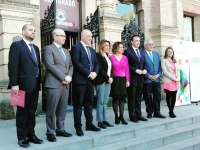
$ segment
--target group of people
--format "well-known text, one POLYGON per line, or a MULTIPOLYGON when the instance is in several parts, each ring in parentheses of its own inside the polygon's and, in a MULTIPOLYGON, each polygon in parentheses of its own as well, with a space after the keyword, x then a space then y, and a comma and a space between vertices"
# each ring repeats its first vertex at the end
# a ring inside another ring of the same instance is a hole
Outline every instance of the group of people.
MULTIPOLYGON (((146 40, 144 44, 145 50, 139 49, 140 44, 140 40, 139 36, 135 36, 131 37, 132 46, 124 51, 124 46, 122 42, 115 42, 112 47, 112 55, 109 54, 111 43, 107 40, 101 40, 99 44, 99 52, 97 53, 93 48, 89 46, 92 40, 92 32, 84 29, 81 33, 81 41, 77 44, 73 45, 70 54, 63 46, 67 37, 62 29, 54 29, 52 33, 53 44, 44 47, 43 53, 46 70, 44 85, 47 99, 46 114, 46 133, 48 141, 53 142, 57 140, 55 136, 71 137, 73 135, 65 131, 65 119, 67 108, 70 83, 72 82, 73 91, 72 89, 74 125, 77 136, 83 136, 82 124, 81 117, 83 108, 86 122, 86 130, 98 132, 105 128, 115 126, 108 122, 106 115, 107 104, 110 96, 112 99, 112 104, 115 117, 115 124, 121 123, 125 125, 129 124, 124 120, 124 105, 128 97, 128 106, 129 118, 131 122, 148 121, 142 116, 141 107, 142 94, 146 105, 147 118, 157 117, 160 118, 166 118, 160 112, 161 90, 160 78, 162 78, 164 92, 166 92, 166 99, 170 117, 175 118, 174 107, 176 100, 176 93, 178 89, 179 75, 179 70, 174 55, 173 49, 169 47, 166 49, 164 59, 161 60, 159 54, 153 50, 153 40, 146 40), (96 117, 98 124, 97 128, 93 123, 92 109, 94 96, 94 89, 96 89, 97 97, 97 104, 96 117)), ((25 24, 22 29, 22 33, 23 39, 17 42, 13 42, 10 47, 9 55, 8 70, 10 82, 8 88, 13 90, 16 95, 21 90, 26 91, 25 98, 25 107, 17 106, 16 119, 18 145, 25 148, 30 146, 28 142, 39 144, 44 142, 36 136, 34 128, 36 124, 35 115, 37 107, 39 92, 41 88, 41 73, 39 48, 31 42, 35 39, 35 27, 29 24, 25 24)))

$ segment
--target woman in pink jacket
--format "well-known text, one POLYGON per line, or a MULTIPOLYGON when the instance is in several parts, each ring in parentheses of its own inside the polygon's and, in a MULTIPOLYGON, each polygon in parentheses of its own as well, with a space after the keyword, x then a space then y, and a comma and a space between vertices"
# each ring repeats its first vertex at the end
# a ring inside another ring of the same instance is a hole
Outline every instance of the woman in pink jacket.
POLYGON ((127 57, 123 55, 122 56, 124 47, 122 42, 115 42, 113 45, 112 49, 113 55, 110 56, 110 59, 112 64, 113 78, 113 82, 111 86, 111 96, 113 99, 113 108, 115 115, 115 124, 119 124, 121 120, 122 124, 128 124, 124 119, 123 115, 124 113, 124 107, 125 99, 127 94, 126 89, 130 84, 130 75, 128 61, 127 57), (119 117, 118 116, 118 103, 120 112, 119 117))
POLYGON ((174 108, 176 100, 176 95, 179 88, 180 75, 180 71, 179 70, 178 65, 174 57, 174 50, 170 47, 168 47, 165 51, 164 59, 161 61, 161 65, 163 72, 163 78, 162 76, 163 86, 164 91, 166 94, 166 99, 167 105, 169 109, 169 115, 171 118, 175 118, 177 116, 174 113, 174 108))

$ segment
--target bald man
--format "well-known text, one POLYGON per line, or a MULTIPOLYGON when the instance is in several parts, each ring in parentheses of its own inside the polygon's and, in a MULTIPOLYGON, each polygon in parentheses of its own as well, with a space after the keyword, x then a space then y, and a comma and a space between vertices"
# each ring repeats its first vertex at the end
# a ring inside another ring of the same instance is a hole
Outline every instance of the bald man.
POLYGON ((64 48, 61 46, 65 44, 66 37, 65 33, 63 30, 59 29, 55 29, 52 33, 53 40, 53 44, 52 44, 48 46, 44 47, 44 63, 46 67, 46 72, 44 85, 46 92, 47 97, 46 118, 46 125, 47 129, 46 133, 47 137, 47 140, 51 142, 55 142, 56 141, 56 137, 54 135, 55 132, 57 136, 70 137, 73 135, 71 134, 66 132, 64 123, 66 114, 68 101, 69 91, 69 83, 72 81, 73 67, 70 55, 68 51, 64 48))
POLYGON ((100 131, 100 128, 95 127, 92 123, 93 119, 92 111, 92 107, 94 96, 94 80, 96 77, 99 70, 99 66, 97 62, 96 53, 94 49, 90 47, 89 46, 92 40, 92 35, 91 31, 87 30, 83 30, 81 33, 81 41, 77 44, 73 46, 72 47, 71 53, 72 61, 74 66, 73 83, 73 100, 74 122, 74 126, 76 130, 76 134, 79 136, 83 136, 84 134, 82 130, 81 118, 82 114, 82 106, 84 106, 84 112, 86 120, 86 130, 93 131, 100 131))

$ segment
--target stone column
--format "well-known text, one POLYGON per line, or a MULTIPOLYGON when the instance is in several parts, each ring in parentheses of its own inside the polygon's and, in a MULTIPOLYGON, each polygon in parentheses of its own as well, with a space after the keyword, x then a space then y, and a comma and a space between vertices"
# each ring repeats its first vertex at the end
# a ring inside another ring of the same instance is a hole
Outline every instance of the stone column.
POLYGON ((152 8, 151 13, 152 25, 150 29, 149 28, 150 35, 154 42, 155 47, 156 45, 155 50, 158 51, 163 57, 166 47, 174 45, 173 44, 173 39, 175 38, 179 38, 180 40, 180 32, 178 26, 178 22, 181 20, 178 20, 177 11, 178 13, 178 8, 177 1, 175 0, 169 0, 166 4, 166 1, 165 0, 155 1, 152 0, 151 2, 151 6, 152 8))
POLYGON ((195 42, 200 42, 200 16, 195 16, 194 19, 194 38, 195 42))
POLYGON ((114 5, 116 5, 116 0, 101 0, 100 3, 100 35, 101 39, 106 39, 110 41, 111 43, 112 44, 117 41, 121 41, 121 33, 123 29, 126 22, 124 20, 120 19, 120 17, 117 13, 114 5))
POLYGON ((10 1, 5 0, 1 0, 0 3, 0 54, 0 101, 8 99, 9 101, 10 96, 7 89, 8 83, 8 71, 7 67, 8 61, 9 48, 11 44, 15 38, 13 38, 17 36, 21 37, 22 31, 22 26, 25 24, 31 24, 35 16, 35 12, 39 10, 39 6, 30 4, 30 0, 8 0, 10 1))

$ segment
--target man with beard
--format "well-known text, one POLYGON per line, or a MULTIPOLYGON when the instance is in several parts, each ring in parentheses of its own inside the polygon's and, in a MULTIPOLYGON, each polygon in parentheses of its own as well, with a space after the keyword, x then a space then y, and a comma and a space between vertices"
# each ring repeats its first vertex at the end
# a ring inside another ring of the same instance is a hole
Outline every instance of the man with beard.
POLYGON ((16 118, 16 122, 18 142, 19 146, 26 148, 30 146, 28 142, 32 142, 36 144, 40 144, 44 142, 36 137, 34 129, 36 124, 35 117, 37 106, 41 80, 40 59, 39 48, 31 42, 35 39, 35 28, 29 24, 25 24, 22 29, 22 33, 23 39, 19 41, 12 43, 10 47, 9 56, 8 68, 9 78, 9 84, 8 89, 11 89, 17 95, 19 94, 19 90, 25 91, 25 103, 24 107, 17 106, 16 118))

